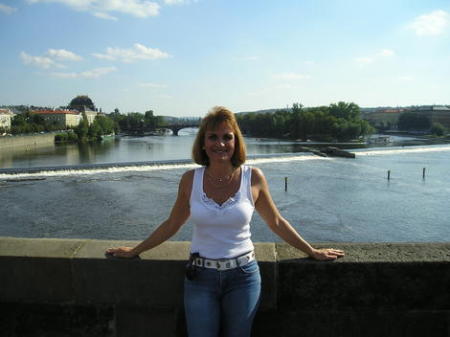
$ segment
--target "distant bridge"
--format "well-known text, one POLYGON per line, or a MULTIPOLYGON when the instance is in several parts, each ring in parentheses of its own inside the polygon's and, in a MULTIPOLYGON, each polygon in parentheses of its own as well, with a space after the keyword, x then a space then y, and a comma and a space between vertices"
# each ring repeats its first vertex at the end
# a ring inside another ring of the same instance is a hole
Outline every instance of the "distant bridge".
POLYGON ((170 129, 173 133, 174 136, 178 136, 179 129, 180 130, 186 128, 195 128, 199 127, 199 121, 192 121, 194 122, 186 123, 169 123, 163 126, 163 128, 170 129))

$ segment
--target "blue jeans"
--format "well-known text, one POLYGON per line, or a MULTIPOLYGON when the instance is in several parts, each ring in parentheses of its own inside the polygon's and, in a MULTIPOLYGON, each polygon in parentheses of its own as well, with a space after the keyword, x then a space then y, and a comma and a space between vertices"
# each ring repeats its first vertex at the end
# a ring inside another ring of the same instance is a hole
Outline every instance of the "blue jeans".
POLYGON ((224 271, 219 271, 212 269, 197 267, 197 274, 194 280, 184 279, 184 300, 188 337, 216 337, 220 335, 226 337, 249 337, 251 333, 252 322, 258 307, 261 289, 261 278, 258 265, 255 260, 243 266, 224 271))

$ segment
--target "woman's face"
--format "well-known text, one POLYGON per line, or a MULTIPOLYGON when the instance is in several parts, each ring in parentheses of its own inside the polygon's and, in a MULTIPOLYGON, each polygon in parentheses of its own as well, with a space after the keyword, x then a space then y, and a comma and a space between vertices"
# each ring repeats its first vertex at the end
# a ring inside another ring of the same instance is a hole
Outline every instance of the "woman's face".
POLYGON ((230 161, 234 153, 235 147, 235 135, 232 128, 228 124, 227 122, 221 122, 215 130, 207 130, 205 134, 204 143, 204 149, 211 163, 213 161, 221 162, 226 161, 230 161))

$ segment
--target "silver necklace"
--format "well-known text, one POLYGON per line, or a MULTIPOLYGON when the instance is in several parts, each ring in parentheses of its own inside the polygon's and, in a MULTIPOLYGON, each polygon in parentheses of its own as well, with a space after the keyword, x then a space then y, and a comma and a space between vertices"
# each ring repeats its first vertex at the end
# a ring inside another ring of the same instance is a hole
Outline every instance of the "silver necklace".
POLYGON ((234 171, 230 174, 226 176, 222 177, 216 177, 212 176, 209 172, 206 172, 206 174, 210 181, 214 184, 223 184, 228 185, 231 181, 233 177, 236 170, 232 170, 234 171))

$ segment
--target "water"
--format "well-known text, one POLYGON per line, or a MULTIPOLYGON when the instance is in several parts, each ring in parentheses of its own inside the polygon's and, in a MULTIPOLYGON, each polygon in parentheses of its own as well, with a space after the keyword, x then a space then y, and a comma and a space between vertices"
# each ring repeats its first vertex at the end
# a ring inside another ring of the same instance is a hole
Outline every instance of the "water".
MULTIPOLYGON (((195 137, 196 129, 182 129, 179 137, 168 136, 124 137, 107 140, 101 143, 87 144, 70 144, 54 145, 34 150, 24 149, 0 149, 0 168, 12 168, 58 166, 99 163, 117 163, 151 161, 177 160, 190 158, 191 148, 195 137)), ((247 142, 248 152, 252 154, 263 154, 297 152, 303 144, 296 142, 249 138, 247 142)))
MULTIPOLYGON (((293 142, 266 141, 248 139, 249 153, 260 155, 265 154, 266 158, 250 160, 249 164, 259 166, 267 177, 273 198, 281 212, 306 239, 315 242, 450 242, 449 204, 450 200, 450 145, 395 147, 353 150, 357 155, 357 159, 325 158, 294 152, 300 144, 293 142), (284 177, 288 177, 288 190, 284 191, 284 177), (422 167, 427 167, 426 178, 422 179, 422 167), (387 170, 391 170, 391 181, 386 179, 387 170), (276 157, 272 153, 292 153, 276 157)), ((160 223, 165 220, 175 199, 180 175, 196 165, 171 163, 167 165, 151 165, 90 168, 82 170, 11 174, 0 173, 0 236, 85 238, 98 239, 143 239, 160 223)), ((126 138, 100 149, 91 148, 88 156, 69 148, 57 148, 59 155, 50 150, 34 153, 9 155, 9 167, 22 167, 72 165, 83 163, 118 163, 187 158, 194 135, 188 134, 182 137, 158 137, 126 138)), ((252 221, 253 240, 258 241, 279 241, 256 213, 252 221)), ((190 240, 193 225, 188 221, 172 240, 190 240)))

